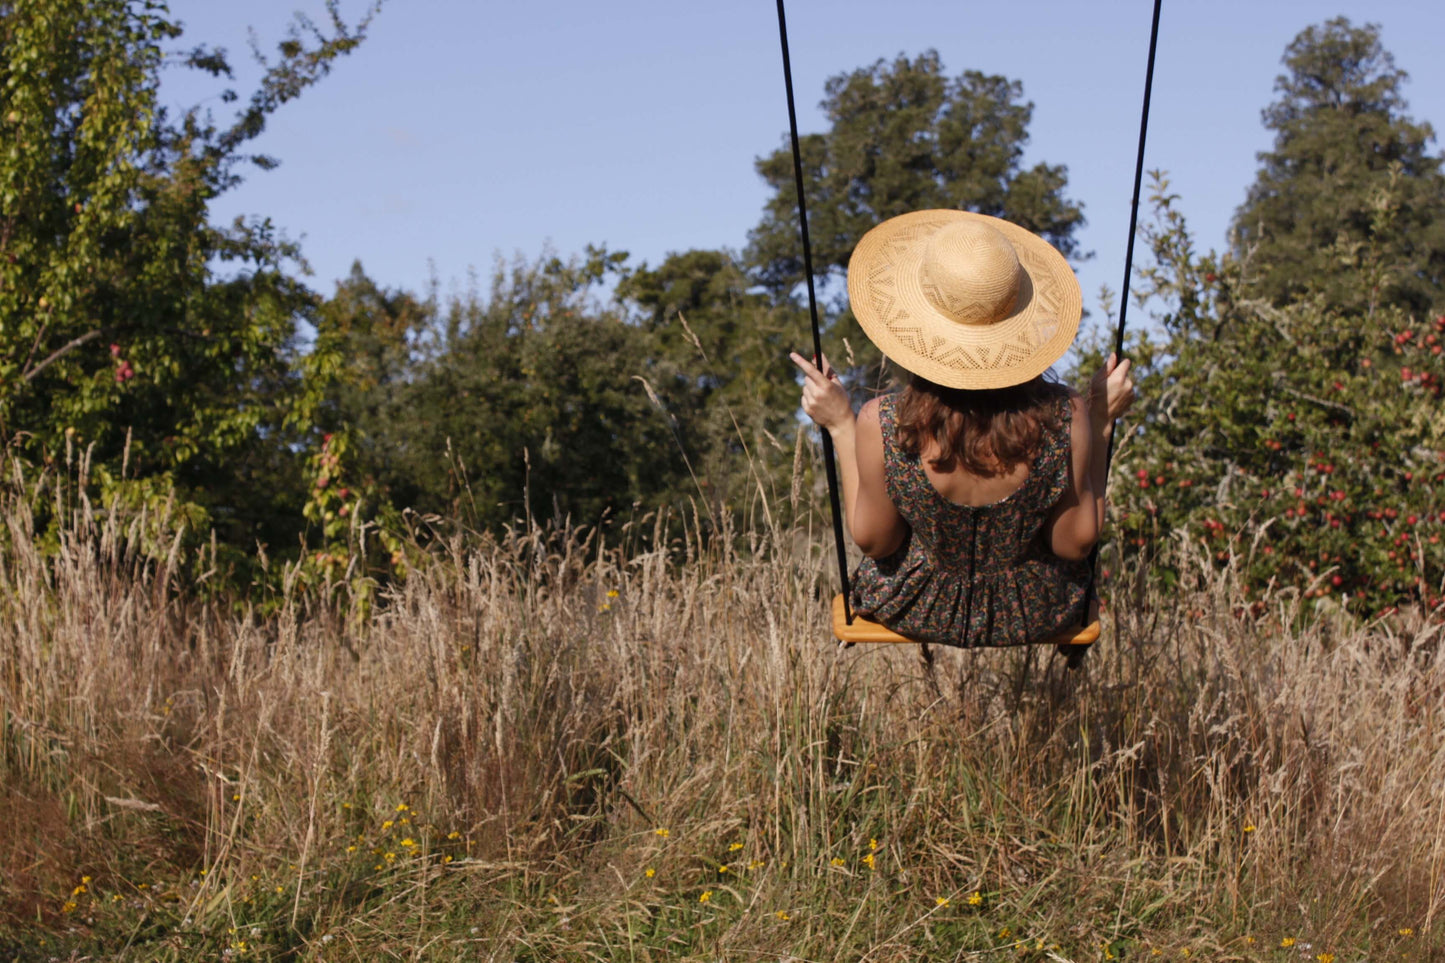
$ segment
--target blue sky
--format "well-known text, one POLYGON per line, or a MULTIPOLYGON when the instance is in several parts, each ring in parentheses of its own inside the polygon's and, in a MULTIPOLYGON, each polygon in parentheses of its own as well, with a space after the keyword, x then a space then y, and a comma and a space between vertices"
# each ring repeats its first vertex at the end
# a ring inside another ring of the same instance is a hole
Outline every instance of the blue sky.
MULTIPOLYGON (((317 289, 327 294, 356 258, 383 285, 421 290, 434 275, 446 290, 466 285, 470 270, 487 278, 496 255, 535 257, 549 245, 563 256, 597 242, 655 264, 672 250, 743 246, 767 196, 753 159, 784 144, 787 123, 773 2, 721 3, 635 0, 619 3, 390 0, 374 21, 369 39, 316 87, 279 112, 255 147, 283 162, 215 202, 215 219, 262 214, 304 247, 317 289)), ((1088 306, 1101 285, 1120 288, 1151 5, 1149 0, 970 2, 791 0, 788 15, 794 78, 803 132, 824 126, 817 106, 826 77, 883 59, 937 48, 950 75, 973 68, 1019 80, 1035 106, 1027 159, 1068 165, 1070 196, 1084 203, 1088 224, 1078 237, 1094 257, 1077 265, 1088 306)), ((1413 117, 1445 124, 1445 62, 1437 53, 1445 28, 1445 5, 1424 0, 1320 3, 1313 0, 1164 0, 1146 167, 1167 169, 1200 248, 1218 247, 1271 138, 1260 124, 1286 45, 1302 28, 1340 14, 1381 25, 1385 46, 1412 78, 1404 89, 1413 117)), ((323 0, 172 0, 171 13, 188 26, 182 45, 205 42, 231 50, 243 94, 256 73, 247 56, 247 29, 272 50, 297 9, 324 21, 323 0)), ((175 70, 162 87, 167 103, 226 111, 214 82, 175 70)), ((343 14, 359 16, 365 4, 342 0, 343 14)))

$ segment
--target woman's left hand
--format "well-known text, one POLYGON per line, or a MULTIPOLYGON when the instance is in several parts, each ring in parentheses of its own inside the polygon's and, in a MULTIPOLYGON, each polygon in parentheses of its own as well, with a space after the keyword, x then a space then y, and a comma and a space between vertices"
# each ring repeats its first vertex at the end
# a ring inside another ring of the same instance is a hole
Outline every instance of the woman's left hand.
POLYGON ((855 417, 849 396, 824 356, 822 370, 797 353, 792 351, 790 358, 805 376, 802 399, 802 408, 816 424, 832 433, 839 428, 852 425, 855 417))

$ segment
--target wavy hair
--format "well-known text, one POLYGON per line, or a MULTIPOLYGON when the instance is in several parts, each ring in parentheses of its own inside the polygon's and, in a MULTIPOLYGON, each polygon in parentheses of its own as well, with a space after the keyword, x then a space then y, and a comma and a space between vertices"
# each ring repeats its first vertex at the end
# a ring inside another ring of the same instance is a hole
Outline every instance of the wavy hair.
POLYGON ((906 453, 920 457, 928 439, 936 441, 937 453, 929 462, 937 471, 947 472, 959 467, 972 474, 987 477, 1010 473, 1018 464, 1032 462, 1046 433, 1060 429, 1059 399, 1069 397, 1068 387, 1040 376, 1024 384, 996 389, 974 390, 947 388, 914 375, 903 391, 895 412, 900 445, 906 453))

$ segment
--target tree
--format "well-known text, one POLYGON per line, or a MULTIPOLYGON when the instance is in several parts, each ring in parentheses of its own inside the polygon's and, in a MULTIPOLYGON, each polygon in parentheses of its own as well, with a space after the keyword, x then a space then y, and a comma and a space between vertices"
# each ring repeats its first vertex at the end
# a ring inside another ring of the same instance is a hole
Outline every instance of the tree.
POLYGON ((1265 126, 1276 133, 1273 149, 1260 154, 1261 168, 1235 218, 1235 253, 1249 256, 1256 290, 1278 306, 1309 293, 1322 294, 1327 304, 1346 310, 1392 302, 1421 313, 1438 301, 1445 278, 1445 184, 1440 157, 1426 152, 1435 135, 1430 125, 1409 119, 1401 88, 1407 76, 1381 44, 1378 25, 1356 27, 1343 16, 1304 30, 1288 45, 1282 62, 1288 70, 1276 79, 1277 100, 1262 112, 1265 126), (1363 259, 1371 257, 1388 269, 1379 287, 1361 285, 1363 259))
MULTIPOLYGON (((1157 179, 1153 194, 1157 220, 1144 230, 1154 261, 1144 272, 1144 291, 1165 305, 1160 344, 1143 332, 1131 349, 1141 396, 1132 433, 1121 440, 1109 493, 1114 530, 1126 552, 1148 552, 1178 538, 1195 547, 1215 566, 1232 568, 1263 614, 1267 599, 1291 595, 1367 617, 1407 604, 1445 615, 1438 572, 1445 563, 1445 506, 1437 496, 1445 476, 1445 418, 1440 405, 1445 383, 1445 315, 1427 321, 1412 315, 1404 301, 1363 306, 1384 272, 1369 260, 1336 305, 1319 294, 1278 307, 1256 296, 1243 263, 1231 255, 1197 254, 1165 181, 1157 179)), ((1373 232, 1382 243, 1393 237, 1379 222, 1373 232)), ((1179 572, 1161 568, 1156 577, 1172 580, 1179 572)))
MULTIPOLYGON (((320 402, 311 419, 319 430, 330 435, 356 429, 360 446, 388 435, 390 422, 397 417, 430 338, 434 336, 436 305, 432 299, 422 300, 407 291, 386 289, 366 274, 360 262, 354 262, 349 277, 337 283, 335 293, 315 311, 315 355, 328 359, 330 370, 316 373, 317 380, 324 386, 320 402)), ((366 460, 379 470, 389 463, 390 452, 378 451, 366 460)))
POLYGON ((363 370, 378 372, 335 392, 321 421, 357 432, 350 447, 354 474, 368 485, 373 478, 386 501, 493 529, 525 517, 592 524, 658 505, 681 487, 688 476, 668 417, 655 408, 639 378, 658 383, 654 334, 628 317, 622 305, 597 295, 600 284, 625 270, 625 255, 591 247, 583 257, 565 260, 550 255, 496 267, 487 296, 472 294, 441 306, 420 303, 400 292, 382 292, 356 274, 321 312, 328 342, 347 355, 357 346, 373 345, 363 370))
MULTIPOLYGON (((1074 231, 1083 224, 1082 205, 1065 198, 1066 167, 1041 163, 1025 169, 1022 161, 1032 110, 1019 82, 970 70, 953 79, 946 77, 937 52, 929 51, 912 60, 902 56, 828 79, 822 104, 830 129, 800 138, 815 270, 822 280, 843 273, 855 244, 868 229, 889 217, 923 208, 958 208, 1006 218, 1047 238, 1067 256, 1079 256, 1074 231)), ((788 295, 804 278, 797 220, 797 203, 791 147, 784 147, 757 161, 757 170, 773 191, 759 225, 751 232, 748 258, 758 280, 777 295, 788 295)))
POLYGON ((693 250, 669 255, 655 270, 644 265, 628 274, 616 291, 638 323, 650 335, 653 353, 649 386, 659 398, 659 413, 677 427, 677 442, 690 461, 715 515, 755 494, 761 480, 770 486, 790 465, 792 456, 777 458, 783 442, 796 428, 797 391, 786 352, 800 343, 799 315, 755 289, 743 265, 735 255, 723 250, 693 250))
MULTIPOLYGON (((242 164, 274 165, 274 160, 245 153, 271 113, 315 82, 363 39, 367 22, 350 29, 332 6, 328 33, 299 18, 253 95, 228 125, 192 109, 173 119, 156 101, 164 45, 182 34, 160 3, 113 0, 16 0, 0 4, 0 117, 8 149, 0 154, 0 423, 20 439, 19 452, 34 463, 51 463, 71 444, 90 449, 98 476, 116 486, 125 466, 131 495, 166 500, 176 488, 196 528, 216 527, 235 546, 283 538, 277 519, 299 519, 299 511, 278 511, 278 499, 297 509, 295 487, 282 482, 299 470, 284 434, 304 428, 305 386, 298 374, 297 322, 312 311, 316 298, 296 279, 298 251, 262 219, 220 228, 208 224, 208 202, 240 181, 242 164)), ((220 78, 231 74, 223 52, 200 46, 185 56, 185 64, 220 78)))

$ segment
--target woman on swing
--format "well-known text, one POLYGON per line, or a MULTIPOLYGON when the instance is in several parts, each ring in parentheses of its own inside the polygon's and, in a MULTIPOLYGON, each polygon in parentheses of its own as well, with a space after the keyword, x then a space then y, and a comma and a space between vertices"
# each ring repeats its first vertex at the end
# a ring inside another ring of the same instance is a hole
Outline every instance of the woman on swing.
POLYGON ((833 440, 839 465, 848 532, 866 556, 851 584, 853 610, 917 641, 973 647, 1041 643, 1080 626, 1091 574, 1086 561, 1104 523, 1105 460, 1114 423, 1134 401, 1129 361, 1110 360, 1092 380, 1089 397, 1083 399, 1044 375, 1074 341, 1083 307, 1078 281, 1062 255, 1043 239, 1007 221, 959 210, 928 210, 897 216, 869 231, 854 250, 847 273, 850 304, 865 333, 889 359, 912 375, 904 390, 868 401, 856 416, 836 374, 793 353, 792 359, 805 375, 802 408, 833 440))

